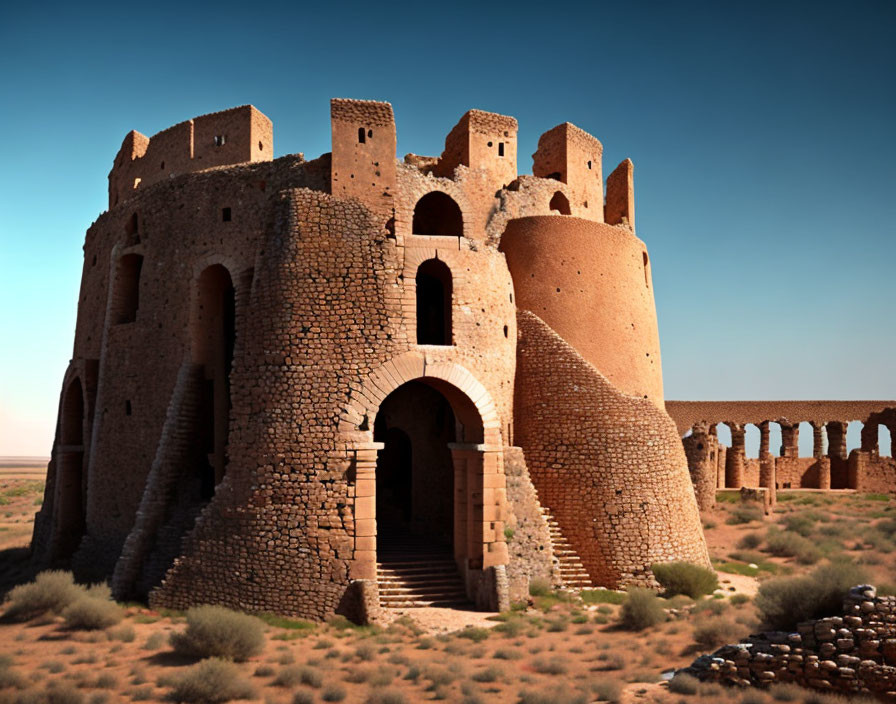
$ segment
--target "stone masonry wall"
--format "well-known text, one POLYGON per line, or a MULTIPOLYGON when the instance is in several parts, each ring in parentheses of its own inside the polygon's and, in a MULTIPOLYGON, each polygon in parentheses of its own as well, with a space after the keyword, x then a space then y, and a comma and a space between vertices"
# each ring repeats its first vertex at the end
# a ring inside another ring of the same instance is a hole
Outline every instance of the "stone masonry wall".
POLYGON ((505 447, 504 455, 507 495, 509 515, 505 525, 514 532, 507 542, 510 559, 507 568, 511 602, 528 599, 530 580, 537 578, 553 582, 553 554, 548 525, 542 513, 538 498, 527 468, 523 451, 517 447, 505 447))
POLYGON ((649 400, 623 394, 532 312, 520 311, 515 404, 515 439, 525 452, 532 479, 541 499, 554 515, 567 539, 580 556, 594 584, 613 588, 629 584, 653 584, 652 563, 681 560, 709 567, 709 558, 682 446, 671 420, 649 400))
POLYGON ((704 681, 715 681, 730 685, 766 687, 779 682, 791 682, 814 689, 848 695, 869 694, 881 696, 896 691, 896 597, 878 597, 874 588, 868 585, 853 587, 844 601, 842 615, 798 624, 797 632, 773 632, 752 636, 738 644, 724 646, 710 655, 703 655, 684 671, 704 681))

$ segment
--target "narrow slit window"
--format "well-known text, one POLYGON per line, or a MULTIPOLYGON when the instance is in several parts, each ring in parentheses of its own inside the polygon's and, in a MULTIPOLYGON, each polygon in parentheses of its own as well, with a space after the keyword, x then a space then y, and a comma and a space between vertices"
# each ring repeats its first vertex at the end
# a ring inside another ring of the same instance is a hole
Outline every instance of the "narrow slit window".
POLYGON ((222 210, 222 221, 226 222, 230 222, 232 219, 232 212, 230 207, 224 207, 222 210))
POLYGON ((504 157, 505 153, 505 148, 504 150, 505 145, 503 142, 499 142, 498 147, 498 153, 499 157, 504 157))
POLYGON ((361 127, 359 127, 358 132, 358 142, 364 144, 362 143, 366 143, 366 132, 365 128, 361 127))

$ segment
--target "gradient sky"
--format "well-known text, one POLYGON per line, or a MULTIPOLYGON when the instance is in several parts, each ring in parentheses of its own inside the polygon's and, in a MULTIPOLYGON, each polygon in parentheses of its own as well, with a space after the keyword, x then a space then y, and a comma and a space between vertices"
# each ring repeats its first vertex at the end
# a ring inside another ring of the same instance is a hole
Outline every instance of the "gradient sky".
POLYGON ((896 283, 896 2, 742 2, 478 3, 302 3, 145 3, 138 13, 127 3, 4 3, 0 17, 0 309, 0 455, 48 455, 51 446, 61 380, 71 354, 85 230, 107 206, 107 174, 123 137, 132 128, 149 135, 186 118, 250 102, 274 120, 276 156, 302 151, 309 159, 329 150, 329 97, 389 100, 396 110, 399 158, 408 152, 438 155, 445 136, 463 112, 472 107, 513 115, 520 121, 519 171, 528 174, 539 134, 566 119, 598 137, 604 144, 604 174, 627 156, 635 162, 637 232, 650 249, 660 327, 666 396, 671 399, 896 398, 896 283))

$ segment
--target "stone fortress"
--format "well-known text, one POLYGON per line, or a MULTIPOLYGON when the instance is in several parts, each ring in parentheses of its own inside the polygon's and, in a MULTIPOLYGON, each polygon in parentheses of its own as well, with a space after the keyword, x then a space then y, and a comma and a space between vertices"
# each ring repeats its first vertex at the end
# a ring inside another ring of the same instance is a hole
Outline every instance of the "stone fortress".
POLYGON ((319 619, 338 612, 361 621, 390 606, 468 602, 494 610, 526 595, 530 578, 572 586, 650 584, 652 563, 677 560, 710 565, 678 428, 664 408, 659 342, 648 251, 634 231, 632 164, 626 159, 603 181, 601 142, 568 122, 541 135, 530 175, 517 172, 517 122, 509 116, 471 110, 450 130, 441 156, 396 158, 396 127, 389 103, 338 99, 331 101, 332 151, 308 162, 301 154, 274 158, 272 122, 251 105, 198 117, 149 137, 128 133, 109 173, 109 207, 87 231, 73 356, 64 378, 44 504, 36 519, 32 548, 37 564, 70 564, 80 579, 110 578, 115 596, 178 608, 204 602, 319 619))

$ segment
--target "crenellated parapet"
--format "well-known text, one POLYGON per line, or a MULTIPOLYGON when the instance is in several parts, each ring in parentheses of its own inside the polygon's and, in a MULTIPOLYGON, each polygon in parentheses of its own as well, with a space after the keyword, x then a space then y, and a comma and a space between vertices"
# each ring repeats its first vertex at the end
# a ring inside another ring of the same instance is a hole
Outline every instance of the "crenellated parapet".
POLYGON ((130 132, 124 139, 109 175, 109 208, 113 207, 131 198, 137 190, 180 174, 196 172, 215 167, 273 160, 273 128, 271 120, 250 104, 198 117, 169 127, 150 138, 135 131, 130 132))

